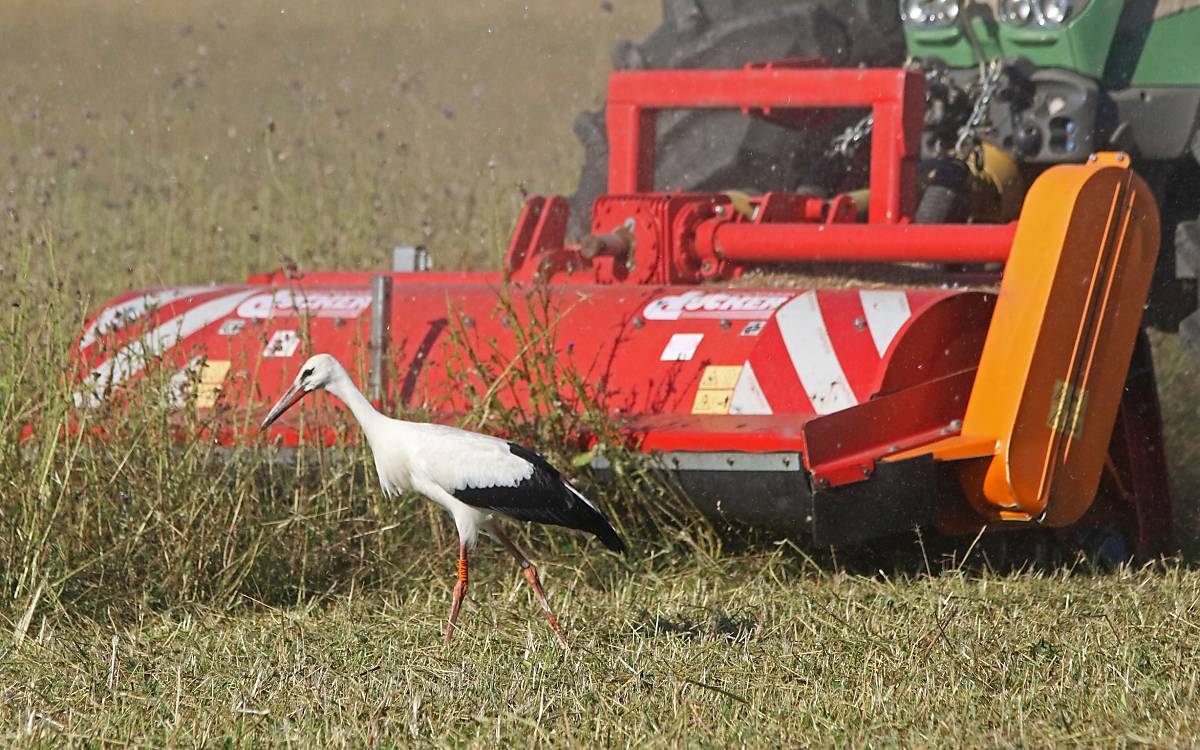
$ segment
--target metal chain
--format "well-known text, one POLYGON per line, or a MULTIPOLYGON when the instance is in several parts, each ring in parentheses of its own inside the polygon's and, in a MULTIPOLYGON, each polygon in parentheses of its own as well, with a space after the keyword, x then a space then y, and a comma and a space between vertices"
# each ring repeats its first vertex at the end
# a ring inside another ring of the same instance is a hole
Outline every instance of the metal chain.
POLYGON ((994 61, 990 64, 986 77, 982 79, 979 95, 975 102, 971 113, 965 124, 959 129, 955 149, 956 155, 960 158, 965 160, 978 145, 977 130, 987 121, 990 102, 998 90, 1003 68, 999 61, 994 61))
POLYGON ((840 134, 834 137, 827 152, 827 156, 840 156, 848 160, 854 155, 861 144, 871 132, 873 127, 873 114, 868 114, 855 123, 848 127, 840 134))
MULTIPOLYGON (((1000 61, 992 61, 986 75, 982 80, 979 94, 974 103, 972 111, 966 123, 959 129, 955 149, 957 155, 964 160, 976 146, 976 132, 987 120, 989 106, 998 89, 1003 70, 1000 61)), ((871 134, 873 127, 873 114, 868 114, 833 138, 826 156, 839 156, 848 160, 853 156, 866 138, 871 134)))

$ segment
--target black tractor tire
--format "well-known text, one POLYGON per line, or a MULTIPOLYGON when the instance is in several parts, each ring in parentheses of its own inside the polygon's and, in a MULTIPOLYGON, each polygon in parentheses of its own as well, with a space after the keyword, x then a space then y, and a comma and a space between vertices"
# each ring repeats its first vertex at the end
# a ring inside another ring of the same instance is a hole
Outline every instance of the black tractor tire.
MULTIPOLYGON (((640 43, 623 40, 614 47, 613 64, 617 70, 738 68, 749 62, 788 58, 820 58, 834 66, 893 66, 904 60, 904 40, 896 5, 892 0, 663 0, 663 24, 640 43)), ((813 170, 834 134, 859 115, 852 112, 816 132, 796 130, 729 110, 664 111, 658 118, 655 189, 696 191, 738 189, 752 191, 785 190, 814 183, 813 170)), ((579 114, 574 129, 585 149, 585 158, 571 206, 570 236, 577 238, 588 231, 593 200, 607 189, 608 153, 604 110, 579 114)))
POLYGON ((918 224, 940 224, 965 222, 968 215, 967 194, 971 177, 970 168, 964 161, 949 157, 921 165, 925 183, 914 217, 914 222, 918 224))
POLYGON ((1179 332, 1182 342, 1200 359, 1200 315, 1197 311, 1197 278, 1200 274, 1200 164, 1188 158, 1167 162, 1138 162, 1135 157, 1134 168, 1139 168, 1154 192, 1159 206, 1162 229, 1161 242, 1144 321, 1147 326, 1169 333, 1179 332))
MULTIPOLYGON (((1194 474, 1184 467, 1184 482, 1176 481, 1174 500, 1175 540, 1181 554, 1192 563, 1200 563, 1200 487, 1194 484, 1194 474)), ((1190 276, 1194 284, 1196 275, 1200 275, 1200 219, 1178 223, 1174 228, 1174 245, 1178 272, 1190 276)), ((1195 370, 1200 362, 1200 311, 1195 311, 1179 322, 1178 334, 1185 353, 1184 361, 1192 365, 1180 380, 1196 383, 1195 370)), ((1171 410, 1177 420, 1174 431, 1180 434, 1180 444, 1174 448, 1190 458, 1194 453, 1194 428, 1187 427, 1200 419, 1200 412, 1196 408, 1194 400, 1188 408, 1175 408, 1171 410)), ((1181 393, 1168 394, 1175 399, 1186 399, 1198 389, 1191 387, 1181 393)))
MULTIPOLYGON (((1173 232, 1173 244, 1175 252, 1176 273, 1186 279, 1190 278, 1193 284, 1200 273, 1200 219, 1176 223, 1173 232)), ((1182 341, 1196 357, 1200 358, 1200 311, 1194 310, 1179 322, 1179 333, 1182 341)), ((1164 247, 1160 252, 1169 250, 1169 247, 1164 247)))

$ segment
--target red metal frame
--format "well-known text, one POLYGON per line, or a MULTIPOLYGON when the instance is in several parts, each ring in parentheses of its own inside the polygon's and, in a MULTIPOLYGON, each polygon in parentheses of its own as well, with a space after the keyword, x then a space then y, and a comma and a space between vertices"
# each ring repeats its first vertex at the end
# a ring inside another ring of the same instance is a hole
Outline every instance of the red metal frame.
POLYGON ((825 108, 871 108, 874 118, 871 153, 871 193, 870 224, 899 223, 911 219, 916 203, 915 188, 916 160, 919 155, 925 103, 925 78, 920 72, 900 69, 809 69, 749 68, 744 70, 616 72, 610 75, 607 110, 607 128, 610 148, 609 193, 641 193, 654 191, 656 113, 661 109, 736 108, 770 115, 773 110, 825 108))
POLYGON ((751 65, 731 70, 618 72, 610 75, 607 114, 609 145, 609 193, 595 202, 587 247, 566 244, 567 204, 561 197, 531 199, 521 214, 507 255, 508 271, 515 281, 551 280, 573 284, 679 284, 733 277, 752 264, 816 261, 873 262, 994 263, 1006 262, 1016 225, 912 225, 917 198, 916 171, 924 113, 925 79, 921 72, 901 69, 811 69, 804 63, 751 65), (837 109, 870 109, 873 115, 867 224, 856 224, 856 211, 846 194, 830 200, 775 192, 751 200, 753 214, 735 212, 724 193, 654 193, 656 118, 659 109, 731 108, 777 121, 796 122, 837 109))
POLYGON ((716 225, 711 232, 698 231, 696 238, 696 252, 702 256, 710 253, 736 263, 775 263, 787 261, 827 261, 854 260, 866 262, 913 262, 972 263, 1004 262, 1009 255, 1017 224, 995 225, 880 225, 777 223, 754 224, 723 222, 716 225))

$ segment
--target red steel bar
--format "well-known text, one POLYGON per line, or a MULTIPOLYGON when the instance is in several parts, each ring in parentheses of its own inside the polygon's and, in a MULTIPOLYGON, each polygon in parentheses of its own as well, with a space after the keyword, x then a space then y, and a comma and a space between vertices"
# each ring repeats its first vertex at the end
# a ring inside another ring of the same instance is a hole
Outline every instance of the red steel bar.
POLYGON ((867 224, 821 225, 796 223, 762 224, 723 223, 710 234, 702 232, 697 235, 697 250, 703 254, 711 250, 727 260, 746 263, 773 263, 797 261, 922 262, 970 263, 1005 262, 1010 251, 1016 230, 1016 222, 1003 225, 871 225, 867 224))
POLYGON ((924 110, 925 80, 921 72, 898 69, 798 69, 760 68, 739 70, 617 72, 610 75, 606 123, 610 144, 609 194, 651 192, 654 188, 656 110, 665 109, 729 108, 769 112, 774 109, 839 108, 871 108, 874 116, 871 156, 869 223, 896 224, 911 218, 915 207, 916 160, 919 155, 924 110))

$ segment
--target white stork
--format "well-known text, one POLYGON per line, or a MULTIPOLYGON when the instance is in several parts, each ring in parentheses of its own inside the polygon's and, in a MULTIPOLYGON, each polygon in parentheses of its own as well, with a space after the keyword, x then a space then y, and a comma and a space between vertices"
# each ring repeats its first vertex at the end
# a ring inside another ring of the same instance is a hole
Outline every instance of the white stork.
POLYGON ((307 394, 322 388, 342 401, 358 420, 370 446, 383 491, 390 496, 412 489, 451 512, 459 532, 460 548, 457 578, 444 641, 450 643, 461 604, 468 589, 468 555, 481 529, 487 530, 513 555, 534 591, 557 638, 567 644, 543 590, 536 569, 496 524, 496 515, 583 530, 594 534, 611 550, 624 552, 625 545, 603 514, 539 455, 523 447, 497 438, 442 425, 395 420, 378 412, 356 386, 342 365, 329 354, 317 354, 305 362, 290 388, 268 413, 259 430, 264 430, 307 394))

